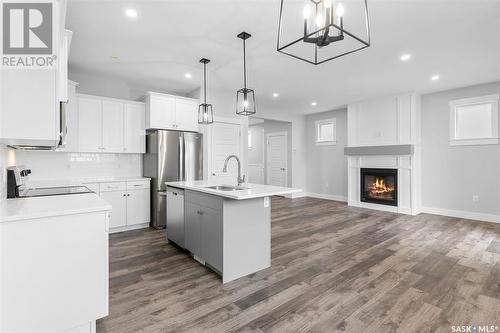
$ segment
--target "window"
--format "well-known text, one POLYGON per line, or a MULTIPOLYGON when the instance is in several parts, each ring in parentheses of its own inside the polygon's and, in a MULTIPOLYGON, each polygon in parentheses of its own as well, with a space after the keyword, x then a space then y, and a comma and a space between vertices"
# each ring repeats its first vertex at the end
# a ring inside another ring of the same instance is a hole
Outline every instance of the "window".
POLYGON ((450 109, 450 145, 475 145, 498 144, 498 112, 499 94, 493 95, 449 101, 450 109))
POLYGON ((320 120, 315 122, 316 132, 316 137, 315 139, 316 145, 336 145, 336 119, 334 118, 332 119, 320 120))

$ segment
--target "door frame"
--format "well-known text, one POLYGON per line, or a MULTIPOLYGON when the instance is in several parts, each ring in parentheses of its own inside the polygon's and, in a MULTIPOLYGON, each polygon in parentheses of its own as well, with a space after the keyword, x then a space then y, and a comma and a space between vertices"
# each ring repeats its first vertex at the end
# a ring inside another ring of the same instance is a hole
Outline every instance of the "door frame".
MULTIPOLYGON (((203 135, 204 139, 203 145, 204 155, 205 156, 203 164, 203 180, 211 180, 213 171, 212 168, 212 125, 200 125, 200 131, 203 135)), ((241 162, 242 174, 246 174, 247 156, 244 152, 244 148, 247 143, 244 135, 246 135, 245 126, 247 123, 246 117, 243 119, 214 116, 214 123, 222 123, 234 125, 239 125, 240 129, 240 142, 239 155, 241 162)))
POLYGON ((266 184, 270 184, 270 164, 269 153, 270 155, 269 146, 269 141, 270 137, 277 136, 284 136, 285 138, 285 148, 284 152, 285 152, 284 158, 285 172, 285 187, 288 186, 288 132, 273 132, 275 133, 270 133, 266 134, 266 184))

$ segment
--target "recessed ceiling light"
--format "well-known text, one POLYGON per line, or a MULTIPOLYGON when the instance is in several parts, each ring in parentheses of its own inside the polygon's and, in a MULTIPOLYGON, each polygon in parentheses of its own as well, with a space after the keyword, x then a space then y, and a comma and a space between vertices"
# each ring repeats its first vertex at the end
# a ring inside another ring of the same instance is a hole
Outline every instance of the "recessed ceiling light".
POLYGON ((126 9, 125 12, 126 16, 127 16, 131 18, 136 18, 137 16, 138 15, 136 10, 129 8, 130 9, 126 9))
POLYGON ((115 60, 116 60, 120 58, 116 55, 110 55, 110 59, 115 60))
POLYGON ((438 81, 440 78, 440 76, 436 74, 436 75, 431 76, 431 80, 434 81, 438 81))
POLYGON ((313 102, 312 101, 311 106, 317 106, 317 102, 313 102))
POLYGON ((279 94, 277 93, 273 93, 273 97, 275 98, 279 97, 279 94))
POLYGON ((407 61, 411 59, 411 54, 405 54, 401 55, 400 59, 402 60, 400 61, 407 61))
POLYGON ((192 74, 188 73, 187 73, 184 75, 186 79, 191 79, 192 78, 192 74))

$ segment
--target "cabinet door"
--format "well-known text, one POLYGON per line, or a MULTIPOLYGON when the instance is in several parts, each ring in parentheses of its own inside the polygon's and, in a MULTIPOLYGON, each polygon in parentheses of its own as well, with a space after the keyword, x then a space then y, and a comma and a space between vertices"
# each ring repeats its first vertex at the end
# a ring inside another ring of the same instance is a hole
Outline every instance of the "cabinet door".
POLYGON ((174 125, 175 123, 175 99, 167 96, 150 95, 149 99, 149 103, 147 111, 149 115, 148 120, 149 118, 148 128, 163 129, 176 129, 174 125))
POLYGON ((113 192, 101 192, 100 197, 112 206, 112 209, 110 217, 110 228, 113 228, 126 226, 127 223, 126 216, 127 211, 126 206, 126 193, 122 191, 115 191, 113 192))
POLYGON ((145 189, 133 190, 128 191, 127 196, 127 205, 126 209, 127 213, 127 225, 141 224, 150 222, 150 192, 149 188, 145 189))
POLYGON ((175 105, 176 113, 176 129, 181 130, 191 131, 198 132, 199 129, 198 124, 198 114, 197 116, 198 108, 198 103, 195 101, 179 99, 176 99, 176 107, 175 105))
POLYGON ((75 83, 69 82, 67 90, 68 101, 66 105, 66 122, 67 130, 66 139, 66 143, 65 147, 57 148, 56 152, 57 151, 64 152, 78 152, 78 104, 76 92, 76 87, 75 83))
POLYGON ((100 100, 91 98, 82 97, 78 97, 78 146, 80 152, 102 152, 102 143, 102 105, 100 100))
POLYGON ((185 248, 195 255, 201 258, 200 239, 200 235, 201 231, 200 227, 201 219, 200 210, 201 210, 200 206, 190 202, 185 202, 185 233, 184 242, 185 248))
POLYGON ((103 152, 114 152, 116 153, 123 152, 123 129, 124 125, 123 120, 123 103, 119 102, 111 101, 102 101, 102 132, 103 152))
POLYGON ((220 272, 224 271, 223 270, 223 220, 222 211, 203 207, 200 209, 201 213, 201 253, 200 257, 208 264, 220 272))
POLYGON ((145 106, 138 104, 124 104, 124 152, 129 153, 145 153, 145 106))

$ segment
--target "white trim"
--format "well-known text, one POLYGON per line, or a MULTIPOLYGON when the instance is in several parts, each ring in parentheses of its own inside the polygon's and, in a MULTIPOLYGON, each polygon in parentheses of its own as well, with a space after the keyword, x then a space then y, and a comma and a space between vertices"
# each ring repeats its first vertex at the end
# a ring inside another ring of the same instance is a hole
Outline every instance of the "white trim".
POLYGON ((482 145, 499 144, 499 114, 499 104, 500 94, 494 94, 490 95, 455 100, 449 101, 449 108, 450 136, 449 143, 451 146, 464 145, 482 145), (491 124, 491 137, 479 138, 457 138, 457 109, 460 107, 472 106, 482 104, 491 104, 491 115, 492 119, 491 124))
POLYGON ((424 213, 438 215, 453 217, 487 222, 500 223, 500 215, 497 215, 484 213, 465 211, 445 209, 441 208, 429 207, 421 207, 421 212, 424 213))
POLYGON ((304 195, 308 197, 322 199, 335 201, 346 202, 348 201, 347 196, 334 195, 328 194, 315 193, 309 192, 305 192, 304 195))
POLYGON ((147 228, 149 227, 149 223, 142 223, 144 224, 139 224, 127 226, 118 227, 114 228, 110 228, 109 232, 110 234, 127 231, 135 230, 140 229, 147 228))
POLYGON ((453 139, 448 142, 452 146, 473 145, 485 145, 498 144, 499 142, 499 138, 477 138, 473 139, 453 139))
POLYGON ((269 145, 269 141, 270 137, 274 137, 283 136, 285 137, 284 162, 285 168, 284 166, 285 172, 285 186, 288 186, 288 133, 286 132, 273 132, 275 133, 270 133, 266 134, 266 170, 265 168, 266 174, 266 184, 270 184, 270 169, 269 148, 268 150, 269 145))

